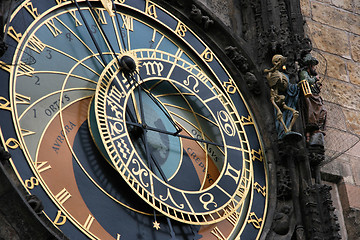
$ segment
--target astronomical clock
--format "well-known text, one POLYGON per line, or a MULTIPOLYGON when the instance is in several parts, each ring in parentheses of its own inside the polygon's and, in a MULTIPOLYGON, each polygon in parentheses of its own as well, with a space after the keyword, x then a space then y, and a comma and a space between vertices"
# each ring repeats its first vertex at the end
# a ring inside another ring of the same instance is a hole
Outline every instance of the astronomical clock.
POLYGON ((187 239, 217 240, 230 239, 259 239, 265 222, 268 198, 268 176, 265 156, 256 116, 252 113, 250 105, 237 85, 239 81, 222 59, 221 54, 203 31, 198 31, 170 7, 166 7, 149 0, 72 0, 28 0, 17 3, 5 27, 7 50, 1 58, 0 81, 0 136, 3 147, 12 155, 10 162, 18 180, 29 195, 37 195, 44 207, 42 213, 52 225, 70 239, 134 240, 187 239))

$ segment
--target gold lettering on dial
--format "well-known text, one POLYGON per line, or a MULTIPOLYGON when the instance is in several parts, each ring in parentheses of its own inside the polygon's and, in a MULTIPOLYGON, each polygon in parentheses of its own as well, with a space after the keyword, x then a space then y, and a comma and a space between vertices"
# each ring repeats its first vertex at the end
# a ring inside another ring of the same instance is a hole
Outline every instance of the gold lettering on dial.
POLYGON ((53 35, 55 37, 56 37, 60 34, 62 34, 62 31, 57 28, 54 22, 54 19, 49 19, 51 20, 47 20, 49 21, 45 23, 45 24, 53 35))
POLYGON ((18 93, 16 93, 16 104, 25 104, 29 105, 31 100, 31 97, 26 96, 18 93))
POLYGON ((0 98, 0 109, 7 110, 11 111, 12 110, 11 107, 9 100, 5 99, 7 98, 1 97, 0 98))
POLYGON ((231 94, 234 94, 236 91, 236 89, 231 80, 230 78, 228 82, 223 82, 223 85, 227 92, 231 94))
POLYGON ((261 162, 263 161, 263 157, 262 150, 260 149, 257 151, 255 150, 253 148, 251 152, 252 158, 253 161, 257 160, 261 162))
POLYGON ((187 33, 187 28, 182 22, 178 22, 178 24, 175 30, 175 33, 179 35, 181 37, 185 37, 186 31, 187 33))
POLYGON ((35 132, 29 130, 23 129, 21 129, 21 133, 23 137, 24 137, 35 134, 35 132))
POLYGON ((116 240, 120 240, 121 236, 120 234, 117 234, 117 236, 116 240))
POLYGON ((224 240, 226 239, 224 235, 220 230, 218 227, 216 227, 210 232, 219 240, 224 240))
POLYGON ((18 42, 19 42, 22 36, 22 34, 21 33, 17 33, 13 27, 14 26, 10 26, 8 29, 8 35, 18 42))
POLYGON ((263 187, 257 182, 254 183, 254 188, 257 192, 261 194, 265 197, 266 195, 266 186, 263 186, 263 187))
POLYGON ((123 22, 122 28, 124 28, 130 31, 134 31, 133 24, 133 18, 127 15, 121 14, 121 15, 123 22))
POLYGON ((218 203, 214 202, 214 196, 210 193, 205 193, 203 194, 199 197, 200 202, 203 204, 203 208, 207 210, 209 210, 208 206, 209 204, 213 204, 216 208, 218 203), (208 200, 204 200, 204 198, 207 199, 208 197, 208 200))
POLYGON ((65 223, 67 219, 65 215, 63 215, 61 210, 58 210, 57 214, 53 222, 55 225, 60 226, 64 224, 65 224, 65 223))
POLYGON ((155 18, 157 18, 156 7, 155 5, 148 0, 146 2, 145 12, 146 14, 155 18))
POLYGON ((90 214, 89 214, 83 226, 86 230, 89 230, 95 218, 90 214))
POLYGON ((69 12, 71 16, 72 16, 75 21, 75 26, 82 26, 82 24, 78 19, 76 15, 76 10, 70 10, 69 12))
POLYGON ((223 174, 229 176, 233 178, 236 184, 238 183, 240 177, 241 171, 242 170, 237 170, 230 165, 230 164, 231 163, 227 164, 227 168, 225 174, 223 174))
POLYGON ((51 169, 51 165, 49 165, 47 161, 43 162, 37 162, 35 167, 36 167, 37 172, 40 173, 41 173, 47 170, 51 169))
POLYGON ((105 15, 105 9, 97 8, 95 8, 95 13, 97 14, 99 22, 104 25, 108 24, 107 23, 107 21, 105 15))
POLYGON ((25 186, 29 189, 32 190, 30 189, 34 189, 35 186, 39 185, 39 182, 37 178, 33 177, 31 177, 31 178, 24 181, 25 186))
POLYGON ((69 0, 56 0, 57 5, 59 5, 63 2, 71 1, 69 0))
POLYGON ((27 64, 21 61, 20 60, 18 67, 18 75, 24 75, 32 77, 32 73, 35 69, 27 64))
POLYGON ((35 20, 39 15, 37 11, 37 8, 34 8, 34 7, 31 1, 30 1, 28 2, 23 6, 28 10, 28 11, 34 18, 35 20))
POLYGON ((201 55, 202 59, 206 61, 206 62, 210 62, 213 61, 213 54, 209 48, 206 48, 201 55))
POLYGON ((248 221, 247 222, 252 224, 255 228, 260 229, 261 225, 262 220, 263 222, 262 218, 258 218, 254 212, 251 212, 249 215, 248 221))
POLYGON ((164 67, 162 63, 160 62, 152 61, 154 62, 143 62, 142 65, 146 67, 146 69, 147 75, 151 75, 156 74, 159 76, 161 76, 161 72, 163 71, 164 67))
POLYGON ((41 42, 41 40, 34 35, 29 39, 28 44, 28 46, 26 47, 28 47, 34 51, 40 54, 45 48, 46 46, 45 44, 41 42))
POLYGON ((62 205, 71 197, 71 195, 64 187, 55 197, 58 202, 62 205))
POLYGON ((8 138, 10 139, 7 139, 6 143, 5 143, 7 147, 12 148, 10 149, 15 149, 19 147, 21 149, 22 149, 21 145, 18 140, 17 140, 13 138, 8 138))

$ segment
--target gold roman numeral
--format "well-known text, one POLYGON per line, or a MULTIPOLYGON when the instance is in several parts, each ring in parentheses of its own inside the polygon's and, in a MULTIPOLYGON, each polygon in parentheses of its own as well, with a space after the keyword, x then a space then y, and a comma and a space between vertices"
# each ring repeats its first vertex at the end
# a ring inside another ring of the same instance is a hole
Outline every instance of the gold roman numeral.
POLYGON ((32 77, 32 73, 35 69, 22 61, 20 61, 18 65, 18 75, 24 75, 32 77))
POLYGON ((45 24, 53 35, 55 37, 56 37, 60 34, 62 34, 62 31, 57 28, 54 22, 54 19, 49 19, 51 20, 47 20, 49 21, 45 23, 45 24))
POLYGON ((121 14, 121 15, 123 22, 122 28, 124 28, 130 31, 134 31, 133 24, 133 18, 127 15, 125 15, 121 14))
POLYGON ((21 129, 21 133, 23 137, 24 137, 35 134, 35 132, 29 130, 23 129, 21 129))
POLYGON ((18 42, 20 41, 22 37, 22 33, 17 33, 13 27, 14 26, 9 26, 8 31, 8 35, 18 42))
POLYGON ((70 10, 69 12, 71 16, 72 16, 75 21, 75 26, 82 26, 82 24, 78 19, 76 16, 76 10, 70 10))
POLYGON ((218 227, 216 227, 210 232, 219 240, 224 240, 226 239, 224 235, 220 230, 218 227))
POLYGON ((98 17, 99 22, 104 25, 108 24, 107 23, 107 21, 105 15, 105 9, 97 8, 95 8, 95 12, 98 17))
POLYGON ((84 225, 82 226, 87 230, 89 230, 95 218, 90 214, 89 215, 86 220, 84 225))
POLYGON ((41 40, 34 35, 29 39, 28 44, 28 46, 27 47, 40 54, 45 48, 46 46, 45 44, 41 42, 41 40))
POLYGON ((71 196, 71 195, 64 187, 55 197, 60 204, 63 205, 71 196))
POLYGON ((51 165, 49 165, 47 161, 43 162, 37 162, 35 167, 38 173, 41 173, 47 170, 51 169, 51 165))
POLYGON ((24 95, 17 93, 16 94, 16 104, 25 104, 29 105, 31 100, 31 97, 28 97, 24 95))

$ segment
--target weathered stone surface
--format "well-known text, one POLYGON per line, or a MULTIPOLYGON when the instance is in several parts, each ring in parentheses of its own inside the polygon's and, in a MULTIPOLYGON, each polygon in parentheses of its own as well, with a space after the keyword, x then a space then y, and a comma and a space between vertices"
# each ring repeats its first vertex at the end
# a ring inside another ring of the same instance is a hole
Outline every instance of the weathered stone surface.
POLYGON ((211 0, 213 1, 207 0, 200 0, 200 2, 201 2, 208 7, 210 7, 211 12, 215 14, 226 26, 230 27, 230 21, 231 21, 229 17, 231 15, 229 9, 229 5, 234 5, 232 4, 224 3, 224 1, 220 0, 211 0))
MULTIPOLYGON (((360 62, 360 36, 356 35, 350 35, 350 40, 351 56, 354 61, 359 62, 360 62)), ((360 26, 360 15, 359 18, 359 23, 358 23, 360 26)), ((358 76, 360 76, 359 74, 358 76)))
POLYGON ((316 2, 312 2, 312 19, 315 21, 341 29, 360 35, 360 31, 359 16, 353 13, 342 10, 329 5, 316 2))
POLYGON ((350 110, 344 109, 344 113, 348 124, 351 130, 355 133, 360 135, 360 111, 350 110))
POLYGON ((352 185, 354 184, 346 183, 345 182, 340 184, 339 185, 339 192, 342 192, 342 194, 340 194, 343 205, 343 208, 346 209, 350 207, 360 209, 360 197, 354 197, 356 196, 360 196, 360 186, 352 185), (344 196, 348 195, 347 196, 347 197, 344 196))
POLYGON ((310 19, 311 15, 311 9, 309 3, 309 1, 307 0, 300 0, 300 4, 302 15, 305 17, 309 17, 310 19))
MULTIPOLYGON (((359 86, 360 86, 360 61, 359 63, 353 62, 348 62, 348 69, 350 82, 359 86)), ((360 96, 360 93, 359 94, 360 96)))
POLYGON ((315 55, 314 56, 319 60, 319 64, 317 66, 317 70, 319 74, 326 74, 326 76, 340 80, 348 82, 349 81, 347 72, 346 67, 346 63, 345 59, 335 55, 324 53, 319 54, 319 53, 315 55))
POLYGON ((352 176, 350 161, 347 155, 342 155, 335 160, 337 161, 333 161, 322 166, 321 170, 322 172, 337 176, 343 177, 344 182, 350 183, 353 184, 354 180, 352 176))
POLYGON ((320 24, 312 21, 310 22, 308 21, 307 35, 311 36, 314 47, 323 51, 338 55, 350 59, 350 48, 348 38, 348 33, 337 29, 320 24))
POLYGON ((327 111, 327 117, 326 126, 329 127, 335 127, 338 129, 346 131, 346 119, 342 109, 339 105, 328 102, 324 102, 325 108, 327 111))
POLYGON ((352 173, 354 178, 354 181, 355 185, 360 186, 360 157, 351 156, 349 155, 350 164, 352 169, 352 173))
POLYGON ((354 1, 350 0, 332 0, 332 4, 336 6, 337 7, 350 11, 354 10, 353 9, 352 2, 354 1))
POLYGON ((323 81, 322 95, 324 99, 324 100, 338 104, 339 104, 349 109, 357 110, 360 109, 360 86, 355 85, 336 80, 335 79, 327 78, 326 81, 323 81))

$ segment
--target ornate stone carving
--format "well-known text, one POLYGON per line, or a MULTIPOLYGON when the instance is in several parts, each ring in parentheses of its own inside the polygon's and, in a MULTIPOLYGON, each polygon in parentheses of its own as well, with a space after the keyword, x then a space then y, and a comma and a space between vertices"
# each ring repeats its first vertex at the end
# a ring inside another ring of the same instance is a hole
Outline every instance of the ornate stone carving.
POLYGON ((32 208, 37 215, 41 214, 44 208, 42 203, 40 199, 35 195, 28 195, 27 194, 26 199, 28 203, 32 208))
POLYGON ((276 212, 274 216, 273 228, 274 232, 280 235, 285 235, 288 233, 289 229, 290 221, 289 217, 291 209, 289 206, 284 206, 279 210, 281 211, 276 212))
POLYGON ((246 58, 243 56, 237 48, 238 47, 231 46, 229 46, 225 48, 225 52, 226 54, 232 61, 235 65, 240 71, 240 72, 244 74, 249 71, 249 65, 246 58))
POLYGON ((279 168, 279 170, 277 172, 277 195, 278 199, 286 200, 291 198, 292 185, 290 176, 288 170, 284 168, 279 168))
POLYGON ((206 30, 214 23, 208 16, 202 14, 201 10, 195 5, 193 3, 190 15, 190 19, 191 19, 195 22, 200 25, 206 30))

